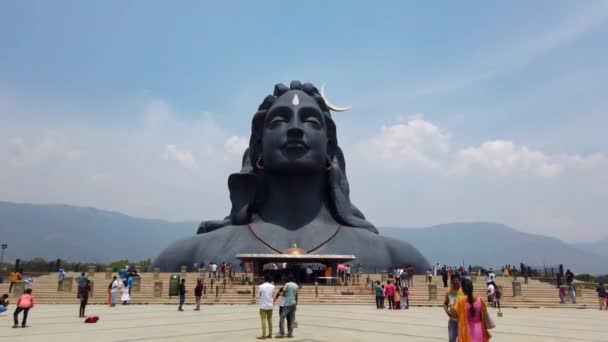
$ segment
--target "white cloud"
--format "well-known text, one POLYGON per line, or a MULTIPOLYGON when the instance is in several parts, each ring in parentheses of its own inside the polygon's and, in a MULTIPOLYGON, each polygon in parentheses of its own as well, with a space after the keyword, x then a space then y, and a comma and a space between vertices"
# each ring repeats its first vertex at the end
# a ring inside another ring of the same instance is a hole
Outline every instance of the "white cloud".
POLYGON ((159 99, 145 99, 144 104, 144 111, 145 121, 148 128, 160 128, 166 123, 171 120, 175 117, 175 113, 168 103, 163 100, 159 99))
POLYGON ((54 133, 48 133, 43 139, 38 142, 29 142, 25 139, 21 137, 15 137, 8 140, 5 146, 7 157, 10 165, 19 168, 33 167, 50 160, 57 160, 74 161, 80 159, 82 153, 68 145, 62 134, 54 133))
POLYGON ((241 137, 233 135, 227 139, 224 145, 224 150, 229 153, 232 153, 242 155, 248 146, 249 144, 248 139, 244 137, 241 137))
POLYGON ((551 178, 557 176, 561 171, 561 166, 557 163, 551 161, 549 157, 542 153, 537 151, 532 151, 525 146, 518 147, 511 141, 497 140, 483 142, 479 147, 471 147, 460 150, 456 156, 455 172, 463 172, 475 167, 480 167, 485 169, 494 170, 501 174, 509 174, 522 171, 526 173, 531 173, 542 177, 551 178))
POLYGON ((102 173, 95 173, 87 178, 87 180, 86 180, 88 184, 99 184, 104 182, 108 177, 106 174, 102 173))
POLYGON ((408 121, 387 126, 383 126, 378 134, 360 145, 360 149, 369 161, 380 161, 386 166, 393 168, 400 168, 409 165, 414 165, 421 166, 425 168, 439 168, 440 162, 434 156, 449 152, 450 146, 450 134, 442 131, 432 123, 420 118, 416 118, 408 121))
POLYGON ((194 171, 198 171, 199 167, 191 151, 183 150, 179 150, 176 145, 170 144, 165 147, 164 159, 171 160, 176 162, 183 167, 190 170, 194 171))

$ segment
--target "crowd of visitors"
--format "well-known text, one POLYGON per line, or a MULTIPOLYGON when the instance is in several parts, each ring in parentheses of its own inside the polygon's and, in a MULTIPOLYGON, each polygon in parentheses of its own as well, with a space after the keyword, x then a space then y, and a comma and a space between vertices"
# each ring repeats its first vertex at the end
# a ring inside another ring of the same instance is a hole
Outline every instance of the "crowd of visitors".
POLYGON ((381 284, 380 281, 376 281, 373 288, 376 300, 376 309, 386 309, 385 303, 388 302, 388 310, 397 309, 409 309, 409 298, 410 292, 407 282, 402 282, 398 277, 394 284, 388 279, 386 286, 381 284))

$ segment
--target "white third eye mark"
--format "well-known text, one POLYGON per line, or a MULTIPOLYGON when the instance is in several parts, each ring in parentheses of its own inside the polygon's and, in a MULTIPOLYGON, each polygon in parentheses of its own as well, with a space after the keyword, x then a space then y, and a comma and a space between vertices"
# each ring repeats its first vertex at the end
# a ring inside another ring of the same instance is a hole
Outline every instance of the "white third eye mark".
POLYGON ((295 94, 293 98, 292 104, 296 106, 299 105, 299 99, 297 94, 295 94))

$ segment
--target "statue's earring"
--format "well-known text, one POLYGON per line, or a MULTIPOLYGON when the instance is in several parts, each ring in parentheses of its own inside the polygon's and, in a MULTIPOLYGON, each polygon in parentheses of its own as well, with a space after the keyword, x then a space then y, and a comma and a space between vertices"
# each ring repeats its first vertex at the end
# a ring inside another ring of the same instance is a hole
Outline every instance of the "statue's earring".
POLYGON ((256 162, 256 165, 257 169, 262 170, 264 169, 264 166, 263 161, 261 156, 259 156, 256 162))
POLYGON ((327 161, 327 165, 326 170, 329 171, 336 168, 336 165, 334 161, 329 159, 327 161))

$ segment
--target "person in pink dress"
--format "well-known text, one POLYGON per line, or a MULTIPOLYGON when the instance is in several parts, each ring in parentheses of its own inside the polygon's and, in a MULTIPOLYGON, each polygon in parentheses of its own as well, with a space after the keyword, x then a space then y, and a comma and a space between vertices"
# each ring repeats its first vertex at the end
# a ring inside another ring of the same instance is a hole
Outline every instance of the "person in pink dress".
POLYGON ((473 283, 468 279, 463 279, 461 287, 464 294, 465 295, 458 298, 454 306, 454 311, 456 312, 458 319, 458 342, 487 342, 490 340, 491 336, 486 328, 485 319, 485 315, 487 311, 487 305, 482 298, 473 294, 473 283))

